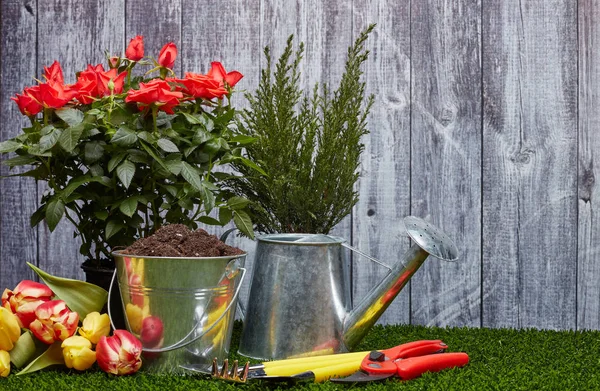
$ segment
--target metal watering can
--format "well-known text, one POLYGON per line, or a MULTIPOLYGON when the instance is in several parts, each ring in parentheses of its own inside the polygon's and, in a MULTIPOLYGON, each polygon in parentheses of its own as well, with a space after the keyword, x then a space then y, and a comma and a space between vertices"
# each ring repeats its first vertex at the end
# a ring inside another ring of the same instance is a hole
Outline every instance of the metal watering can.
POLYGON ((244 315, 244 325, 239 350, 239 354, 261 360, 282 359, 298 356, 329 354, 348 351, 357 345, 429 255, 448 261, 457 260, 458 249, 447 235, 429 223, 416 217, 409 216, 404 219, 406 231, 415 244, 395 264, 379 284, 373 288, 354 309, 351 303, 351 275, 342 246, 347 248, 381 265, 385 265, 346 244, 344 238, 318 234, 272 234, 259 236, 247 309, 244 315))

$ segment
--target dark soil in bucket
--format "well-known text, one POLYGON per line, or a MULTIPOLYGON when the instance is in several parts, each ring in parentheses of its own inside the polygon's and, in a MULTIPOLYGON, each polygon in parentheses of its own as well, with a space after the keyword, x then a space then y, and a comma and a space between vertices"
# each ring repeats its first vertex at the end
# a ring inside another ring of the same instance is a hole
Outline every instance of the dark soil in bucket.
POLYGON ((204 229, 200 229, 193 231, 184 225, 180 224, 170 224, 162 227, 149 237, 140 239, 121 252, 125 254, 143 256, 172 257, 213 257, 239 255, 244 253, 241 249, 227 245, 221 241, 214 235, 210 235, 204 229))

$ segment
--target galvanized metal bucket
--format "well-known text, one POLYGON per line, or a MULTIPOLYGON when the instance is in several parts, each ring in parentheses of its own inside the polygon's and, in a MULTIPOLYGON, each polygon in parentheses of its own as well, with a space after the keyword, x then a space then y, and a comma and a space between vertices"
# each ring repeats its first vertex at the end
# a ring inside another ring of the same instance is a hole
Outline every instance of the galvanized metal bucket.
POLYGON ((209 365, 215 357, 221 361, 228 356, 232 328, 235 317, 235 310, 240 288, 246 272, 244 266, 246 254, 233 256, 188 258, 135 256, 114 252, 116 267, 110 291, 115 281, 118 281, 127 329, 142 341, 144 362, 142 369, 148 372, 170 374, 185 372, 178 365, 192 363, 209 365))

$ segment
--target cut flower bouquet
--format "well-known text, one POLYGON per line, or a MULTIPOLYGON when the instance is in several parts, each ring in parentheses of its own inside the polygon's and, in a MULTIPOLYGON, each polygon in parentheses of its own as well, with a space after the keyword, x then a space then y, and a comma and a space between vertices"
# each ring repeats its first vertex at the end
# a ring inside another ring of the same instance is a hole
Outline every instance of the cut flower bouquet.
POLYGON ((31 217, 32 227, 45 220, 52 232, 62 218, 67 218, 75 227, 75 233, 82 241, 80 252, 91 260, 109 259, 111 248, 130 245, 137 238, 147 236, 165 223, 181 223, 193 228, 200 222, 222 226, 232 220, 243 233, 252 237, 252 223, 246 209, 248 201, 222 189, 221 181, 227 176, 214 170, 217 165, 235 162, 254 167, 254 163, 241 156, 244 145, 252 142, 254 138, 238 134, 233 124, 236 112, 229 102, 234 86, 244 76, 236 71, 227 73, 221 63, 214 61, 206 74, 188 73, 182 78, 177 78, 172 69, 177 57, 177 49, 174 43, 166 43, 155 60, 144 57, 143 37, 137 36, 131 40, 123 56, 107 56, 108 66, 91 65, 77 74, 74 84, 66 84, 60 63, 56 60, 50 67, 44 67, 44 78, 13 98, 22 113, 30 119, 31 126, 24 128, 21 134, 0 144, 0 152, 17 154, 3 162, 10 167, 29 166, 29 170, 15 175, 28 176, 47 183, 49 189, 43 194, 39 208, 31 217), (137 75, 134 71, 139 65, 151 67, 142 75, 137 75))

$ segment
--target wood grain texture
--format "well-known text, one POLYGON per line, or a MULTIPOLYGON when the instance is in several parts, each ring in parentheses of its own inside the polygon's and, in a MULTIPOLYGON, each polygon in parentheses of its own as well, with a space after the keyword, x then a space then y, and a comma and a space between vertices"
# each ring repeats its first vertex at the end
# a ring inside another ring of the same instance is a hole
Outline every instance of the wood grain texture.
MULTIPOLYGON (((123 44, 124 0, 97 1, 55 0, 55 1, 38 1, 38 67, 49 66, 55 60, 61 62, 67 84, 75 82, 75 73, 84 69, 89 64, 105 63, 104 51, 107 50, 111 53, 122 53, 124 49, 123 44)), ((73 238, 74 227, 64 218, 54 232, 50 233, 44 223, 38 232, 40 238, 39 259, 39 267, 54 275, 83 279, 83 274, 80 268, 83 258, 79 251, 80 240, 73 238)), ((46 184, 39 184, 39 194, 46 189, 46 184)), ((38 69, 37 76, 42 73, 38 69)))
MULTIPOLYGON (((260 3, 252 0, 229 0, 220 2, 217 8, 211 0, 183 0, 183 6, 182 35, 183 43, 181 53, 183 72, 206 73, 210 67, 212 61, 220 61, 227 71, 238 70, 244 74, 244 78, 236 85, 236 92, 232 97, 232 103, 235 108, 240 110, 246 107, 246 100, 243 95, 244 91, 254 91, 258 84, 261 58, 260 26, 257 22, 261 18, 260 3)), ((231 234, 227 242, 248 252, 245 265, 248 271, 240 293, 240 302, 246 304, 252 275, 255 244, 252 240, 231 234)), ((204 229, 219 236, 224 231, 233 227, 232 223, 225 227, 204 226, 204 229)))
POLYGON ((455 325, 480 326, 480 320, 481 178, 481 64, 480 53, 481 3, 477 0, 469 0, 446 2, 430 0, 411 2, 412 47, 411 142, 411 196, 412 214, 427 219, 447 233, 454 241, 459 249, 460 259, 454 263, 443 262, 431 257, 413 277, 411 284, 412 323, 438 326, 455 325))
MULTIPOLYGON (((390 266, 399 261, 410 245, 401 219, 410 214, 410 9, 408 3, 386 0, 374 1, 354 1, 353 36, 357 37, 369 24, 377 22, 377 26, 366 43, 371 55, 363 68, 367 94, 375 94, 375 103, 369 117, 368 127, 370 134, 364 138, 365 150, 362 157, 358 190, 360 199, 353 212, 353 245, 390 266)), ((354 305, 387 274, 388 270, 359 256, 354 256, 354 305)), ((410 282, 380 318, 379 323, 410 323, 410 282)))
MULTIPOLYGON (((125 17, 125 39, 127 44, 134 36, 141 35, 144 37, 144 43, 145 55, 157 59, 160 51, 163 46, 169 42, 174 42, 180 52, 182 48, 181 23, 182 15, 181 0, 152 1, 140 0, 127 0, 125 15, 117 15, 121 20, 125 17)), ((173 69, 177 74, 181 74, 182 66, 181 58, 177 58, 173 69)))
POLYGON ((594 179, 599 167, 597 161, 600 155, 600 139, 597 134, 600 127, 600 55, 597 45, 600 40, 600 2, 596 0, 581 0, 579 4, 578 20, 579 44, 579 102, 578 106, 579 130, 578 211, 578 224, 579 230, 578 241, 577 306, 577 329, 600 329, 600 217, 597 212, 600 206, 597 195, 598 185, 594 179))
POLYGON ((577 15, 575 2, 562 0, 522 2, 516 1, 485 1, 483 8, 483 48, 484 112, 483 135, 484 152, 483 165, 483 326, 498 327, 530 327, 554 329, 571 329, 576 327, 577 216, 577 15))
MULTIPOLYGON (((4 140, 17 136, 23 127, 30 125, 29 120, 21 114, 16 104, 10 100, 11 96, 22 91, 24 87, 35 84, 33 78, 36 74, 36 1, 2 1, 0 15, 2 45, 0 49, 0 109, 1 139, 4 140)), ((11 289, 21 280, 25 278, 33 279, 33 274, 25 262, 37 263, 37 254, 38 246, 36 229, 30 227, 29 216, 37 209, 38 201, 36 185, 33 179, 16 177, 0 179, 0 290, 11 289)), ((8 167, 1 166, 0 175, 7 175, 27 171, 24 169, 14 169, 9 172, 8 167)))

